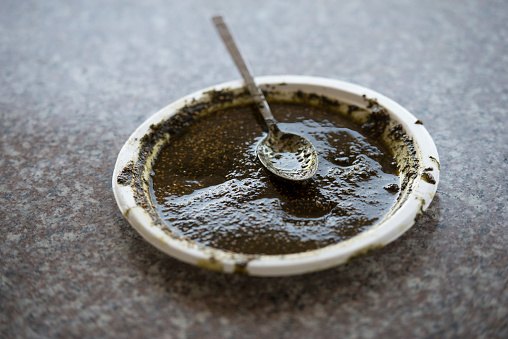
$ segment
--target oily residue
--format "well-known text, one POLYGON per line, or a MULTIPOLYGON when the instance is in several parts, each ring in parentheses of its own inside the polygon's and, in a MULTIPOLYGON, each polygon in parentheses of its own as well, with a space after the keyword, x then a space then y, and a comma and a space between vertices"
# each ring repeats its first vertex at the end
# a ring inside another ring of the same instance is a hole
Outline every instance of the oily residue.
POLYGON ((438 160, 434 157, 433 156, 429 156, 429 157, 431 160, 432 161, 437 165, 438 169, 439 171, 440 169, 440 164, 438 160))
POLYGON ((244 275, 248 275, 247 264, 248 266, 248 261, 240 261, 235 264, 234 273, 242 274, 244 275))
POLYGON ((319 170, 313 179, 303 183, 281 181, 271 176, 262 166, 255 155, 255 146, 264 137, 257 120, 254 106, 235 107, 214 112, 168 142, 158 153, 151 174, 151 197, 158 215, 179 236, 203 245, 237 253, 252 254, 282 254, 297 253, 324 247, 350 238, 371 227, 385 216, 396 201, 399 181, 395 160, 379 141, 360 132, 358 127, 331 111, 309 105, 272 103, 271 107, 282 129, 308 137, 319 151, 319 170))
POLYGON ((373 137, 378 138, 383 134, 386 128, 390 122, 390 118, 388 113, 385 108, 380 106, 376 106, 371 112, 369 116, 367 121, 361 127, 363 131, 373 137))
POLYGON ((429 169, 425 169, 422 173, 422 179, 426 182, 430 184, 436 184, 436 181, 434 177, 430 172, 432 171, 432 167, 429 171, 429 169))
MULTIPOLYGON (((280 105, 276 118, 297 132, 307 133, 310 127, 342 128, 334 122, 335 117, 346 116, 355 123, 346 127, 370 141, 362 147, 355 146, 344 149, 332 148, 333 156, 320 163, 330 163, 324 167, 329 173, 320 173, 323 184, 314 179, 297 185, 283 182, 272 177, 261 166, 253 154, 253 146, 262 135, 259 116, 252 107, 242 107, 252 119, 249 124, 244 124, 246 117, 233 116, 222 121, 229 128, 210 133, 212 142, 181 142, 193 128, 204 131, 202 123, 225 115, 230 106, 236 112, 236 106, 251 102, 246 91, 235 92, 224 90, 209 92, 207 100, 191 103, 167 121, 151 126, 151 131, 143 137, 137 161, 126 166, 117 179, 118 183, 131 186, 135 192, 136 203, 148 212, 156 225, 173 237, 187 240, 200 246, 214 247, 240 253, 268 254, 295 253, 322 247, 350 238, 377 223, 400 206, 410 191, 412 180, 417 176, 418 164, 412 141, 399 126, 394 125, 385 115, 386 111, 376 100, 364 97, 369 110, 314 94, 301 91, 291 94, 276 91, 264 92, 272 105, 280 105), (154 181, 164 161, 182 172, 175 185, 160 197, 155 193, 159 187, 154 181), (174 157, 163 159, 164 149, 170 149, 179 142, 187 153, 181 159, 194 161, 193 166, 176 161, 174 157), (227 138, 232 128, 237 128, 240 136, 251 138, 242 142, 227 138), (184 215, 190 223, 173 222, 166 217, 172 213, 184 215), (327 112, 322 120, 305 115, 316 108, 327 112), (198 144, 208 148, 215 143, 219 147, 212 152, 199 153, 198 144), (297 102, 305 114, 301 115, 285 108, 297 102), (232 171, 231 159, 240 160, 241 166, 232 171), (223 217, 225 211, 232 208, 238 210, 227 217, 223 217), (177 208, 171 207, 171 199, 180 200, 177 208), (196 223, 206 232, 193 232, 196 223), (158 151, 162 140, 168 140, 162 151, 158 151), (356 213, 362 205, 369 213, 356 213), (253 196, 260 198, 257 202, 248 201, 253 196), (396 175, 397 169, 402 179, 400 183, 396 175), (246 172, 244 165, 252 166, 246 172), (342 183, 334 187, 333 181, 342 183), (228 167, 230 172, 220 172, 228 167), (248 204, 251 211, 243 209, 248 204), (377 211, 372 205, 380 207, 377 211)), ((203 265, 218 270, 220 263, 206 261, 203 265)), ((334 143, 344 143, 347 138, 337 137, 334 143)), ((243 271, 243 265, 238 265, 238 271, 243 271)))
POLYGON ((117 178, 117 183, 121 185, 128 185, 131 183, 133 176, 133 170, 134 164, 130 161, 127 166, 123 168, 117 178))
POLYGON ((207 259, 198 260, 197 265, 197 266, 202 267, 207 269, 216 271, 221 272, 223 269, 223 263, 213 257, 209 258, 211 259, 205 260, 207 259))

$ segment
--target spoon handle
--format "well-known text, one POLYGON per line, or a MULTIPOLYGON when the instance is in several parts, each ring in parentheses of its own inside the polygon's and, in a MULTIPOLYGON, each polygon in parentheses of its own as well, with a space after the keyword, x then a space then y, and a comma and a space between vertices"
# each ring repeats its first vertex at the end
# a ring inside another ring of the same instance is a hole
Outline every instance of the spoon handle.
POLYGON ((242 54, 230 30, 224 20, 222 16, 214 16, 212 20, 224 43, 232 58, 246 83, 247 88, 251 95, 262 116, 270 129, 276 126, 276 122, 272 114, 268 104, 260 88, 255 83, 250 68, 242 54))

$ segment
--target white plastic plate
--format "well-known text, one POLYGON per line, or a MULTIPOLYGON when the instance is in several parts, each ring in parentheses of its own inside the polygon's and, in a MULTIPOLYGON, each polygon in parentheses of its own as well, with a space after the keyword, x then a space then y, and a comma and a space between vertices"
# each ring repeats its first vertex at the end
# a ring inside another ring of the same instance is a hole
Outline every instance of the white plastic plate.
MULTIPOLYGON (((241 90, 243 86, 243 81, 234 81, 213 86, 191 94, 172 103, 149 118, 132 134, 120 151, 115 167, 112 180, 113 190, 120 210, 131 225, 152 245, 171 256, 190 264, 229 273, 235 272, 259 276, 280 276, 298 274, 326 269, 347 262, 357 256, 369 253, 390 243, 407 231, 427 208, 434 196, 439 180, 439 159, 434 142, 424 126, 412 114, 395 102, 379 93, 357 85, 337 80, 305 76, 266 76, 255 78, 262 89, 313 93, 362 107, 366 107, 365 97, 375 100, 388 110, 391 120, 401 125, 406 133, 413 141, 418 161, 417 176, 411 180, 407 195, 392 213, 380 223, 348 240, 316 250, 301 253, 285 255, 249 255, 229 252, 199 245, 173 236, 168 226, 163 225, 148 211, 152 207, 140 203, 136 197, 141 193, 132 185, 118 180, 124 169, 137 161, 142 144, 141 139, 152 130, 150 126, 165 121, 177 113, 184 106, 195 101, 205 100, 209 96, 205 93, 214 90, 219 91, 224 89, 241 90), (425 180, 424 176, 431 176, 433 180, 425 180)), ((148 168, 142 173, 148 173, 148 168)))

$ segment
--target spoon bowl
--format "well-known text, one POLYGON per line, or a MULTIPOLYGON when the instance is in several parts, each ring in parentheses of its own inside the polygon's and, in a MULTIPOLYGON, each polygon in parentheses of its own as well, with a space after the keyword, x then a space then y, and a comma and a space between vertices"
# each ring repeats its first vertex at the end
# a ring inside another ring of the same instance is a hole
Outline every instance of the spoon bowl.
POLYGON ((232 34, 222 16, 214 16, 212 19, 231 56, 242 76, 249 92, 267 125, 269 130, 268 135, 257 145, 256 150, 257 155, 261 163, 272 173, 283 179, 295 181, 302 181, 311 178, 316 172, 318 168, 318 156, 314 147, 310 141, 302 136, 292 133, 283 132, 278 127, 262 91, 256 84, 249 67, 238 47, 232 34))
POLYGON ((278 130, 274 124, 268 134, 256 147, 257 156, 261 163, 271 172, 279 177, 289 180, 300 181, 311 178, 316 173, 318 166, 318 159, 316 150, 309 140, 299 135, 278 130))

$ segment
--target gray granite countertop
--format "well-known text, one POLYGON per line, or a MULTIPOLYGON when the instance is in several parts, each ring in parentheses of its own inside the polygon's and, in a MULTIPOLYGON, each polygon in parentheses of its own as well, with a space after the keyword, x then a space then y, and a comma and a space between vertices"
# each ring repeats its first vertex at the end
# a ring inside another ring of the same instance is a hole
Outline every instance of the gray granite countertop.
POLYGON ((116 1, 28 1, 3 0, 0 4, 0 338, 13 338, 339 338, 508 338, 508 202, 508 123, 508 4, 504 1, 412 1, 408 0, 368 1, 116 1), (413 228, 387 247, 345 265, 317 273, 283 278, 258 278, 217 273, 188 265, 166 256, 144 241, 119 213, 111 188, 111 174, 120 148, 137 126, 159 109, 182 96, 211 85, 240 78, 209 20, 216 12, 226 13, 257 75, 292 74, 320 76, 349 81, 376 90, 397 101, 422 120, 436 143, 441 159, 441 181, 433 203, 413 228))

